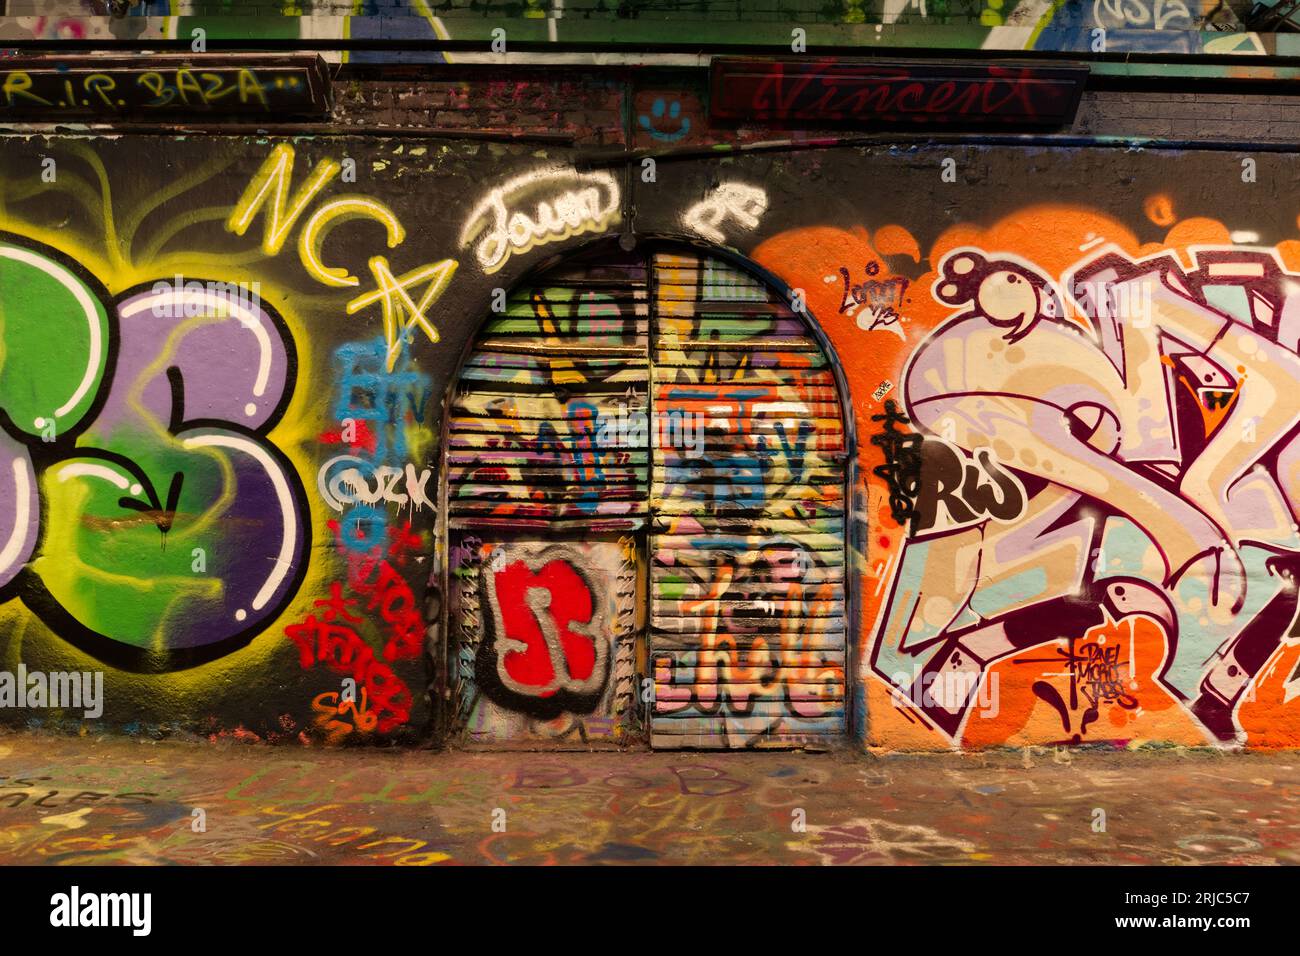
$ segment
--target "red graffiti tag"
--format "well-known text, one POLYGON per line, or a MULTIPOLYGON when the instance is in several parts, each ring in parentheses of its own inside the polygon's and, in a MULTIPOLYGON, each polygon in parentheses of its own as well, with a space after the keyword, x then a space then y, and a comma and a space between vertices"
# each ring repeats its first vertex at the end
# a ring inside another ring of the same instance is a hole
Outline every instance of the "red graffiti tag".
POLYGON ((377 607, 390 635, 384 649, 384 657, 390 661, 418 657, 422 649, 425 626, 416 604, 415 596, 404 578, 385 560, 376 560, 370 557, 350 558, 349 586, 353 592, 366 599, 365 609, 373 612, 377 607))
POLYGON ((362 619, 352 614, 347 607, 357 604, 355 600, 343 598, 340 585, 335 583, 331 585, 331 598, 314 602, 321 611, 320 617, 310 613, 302 623, 287 625, 284 632, 298 646, 301 666, 305 669, 311 668, 319 661, 334 671, 352 677, 360 687, 365 687, 378 719, 377 728, 383 734, 409 721, 412 696, 408 687, 389 666, 376 658, 373 649, 348 625, 360 623, 362 619))
POLYGON ((578 572, 566 561, 555 559, 548 562, 534 573, 523 560, 517 560, 488 575, 489 592, 497 629, 498 675, 505 686, 516 693, 547 698, 561 691, 585 695, 599 690, 605 682, 607 661, 606 642, 593 624, 596 609, 591 590, 578 572))
POLYGON ((385 558, 383 544, 376 544, 369 552, 359 553, 346 546, 339 536, 339 522, 331 521, 328 526, 335 532, 337 549, 348 565, 347 583, 351 592, 364 599, 366 611, 379 610, 389 637, 382 655, 390 661, 414 658, 422 653, 425 625, 414 592, 396 566, 406 566, 409 552, 420 547, 421 541, 418 535, 411 532, 409 523, 398 529, 388 528, 390 543, 385 558))

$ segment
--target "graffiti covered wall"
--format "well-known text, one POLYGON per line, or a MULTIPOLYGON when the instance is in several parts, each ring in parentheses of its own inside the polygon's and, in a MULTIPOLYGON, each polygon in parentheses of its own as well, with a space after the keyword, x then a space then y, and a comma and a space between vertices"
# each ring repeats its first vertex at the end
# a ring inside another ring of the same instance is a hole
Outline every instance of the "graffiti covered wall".
MULTIPOLYGON (((418 177, 442 183, 430 195, 457 194, 450 182, 471 168, 424 147, 224 140, 217 147, 179 140, 11 139, 0 161, 0 363, 3 473, 0 565, 5 672, 35 674, 104 673, 103 705, 84 714, 136 733, 183 732, 266 740, 417 739, 429 731, 427 593, 437 486, 432 474, 435 381, 445 380, 455 358, 429 354, 440 336, 431 309, 447 289, 459 262, 422 241, 447 221, 437 202, 396 209, 390 201, 418 177)), ((35 724, 77 725, 80 708, 55 707, 52 693, 4 716, 35 724)))
POLYGON ((734 223, 728 235, 808 300, 846 370, 860 433, 858 507, 857 715, 868 745, 886 748, 1142 742, 1296 744, 1296 609, 1295 406, 1297 223, 1282 194, 1288 160, 1227 153, 1161 153, 1132 158, 1103 150, 943 150, 808 154, 794 161, 751 158, 731 164, 726 175, 768 185, 769 207, 756 230, 734 223), (818 184, 812 193, 769 188, 794 168, 818 184))
POLYGON ((5 722, 306 741, 597 739, 639 742, 689 726, 701 746, 798 745, 830 732, 886 749, 1137 742, 1296 744, 1297 515, 1300 235, 1285 189, 1297 170, 1285 155, 1033 147, 828 148, 661 162, 653 181, 572 165, 564 153, 532 147, 368 138, 6 137, 0 161, 0 671, 104 673, 103 714, 39 705, 0 708, 5 722), (692 242, 718 260, 654 252, 634 275, 626 247, 531 294, 526 280, 583 246, 627 234, 692 242), (700 462, 656 429, 656 411, 701 414, 700 462), (651 431, 596 452, 608 419, 625 423, 639 406, 651 431))
POLYGON ((601 2, 569 3, 550 12, 537 0, 525 4, 485 0, 473 5, 423 0, 388 0, 383 4, 359 4, 346 0, 263 3, 228 0, 219 3, 151 1, 133 4, 120 16, 103 16, 104 4, 47 0, 9 0, 0 27, 0 39, 93 40, 133 37, 150 40, 184 38, 198 27, 214 38, 254 36, 270 39, 418 40, 430 46, 393 53, 381 47, 328 52, 330 59, 355 63, 398 62, 492 63, 487 52, 436 49, 437 41, 490 41, 492 28, 506 27, 512 41, 597 41, 631 49, 683 41, 682 23, 693 42, 711 46, 769 44, 786 48, 792 26, 806 29, 809 47, 872 46, 1095 52, 1093 30, 1107 30, 1110 51, 1180 54, 1265 53, 1283 56, 1294 53, 1295 43, 1285 32, 1267 32, 1267 22, 1247 33, 1239 17, 1250 5, 1220 3, 1216 0, 1022 0, 854 0, 832 5, 813 0, 789 0, 780 6, 757 9, 724 2, 659 0, 622 8, 601 2))

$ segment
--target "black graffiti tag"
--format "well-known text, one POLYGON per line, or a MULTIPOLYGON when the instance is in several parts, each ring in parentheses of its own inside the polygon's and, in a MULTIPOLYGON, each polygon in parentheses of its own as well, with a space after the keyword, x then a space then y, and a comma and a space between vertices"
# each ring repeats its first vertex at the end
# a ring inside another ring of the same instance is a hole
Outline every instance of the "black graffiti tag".
POLYGON ((898 412, 896 403, 891 399, 884 404, 885 414, 872 416, 872 421, 882 422, 882 431, 871 437, 871 443, 881 448, 886 462, 873 468, 873 474, 885 480, 890 490, 890 508, 892 517, 902 525, 914 514, 915 499, 919 493, 922 461, 921 450, 924 436, 897 431, 895 425, 910 424, 910 418, 898 412))
POLYGON ((1026 506, 1027 494, 1021 482, 1010 472, 1000 467, 990 449, 979 449, 969 454, 939 439, 927 437, 921 449, 921 478, 912 516, 912 534, 923 532, 941 523, 943 509, 948 513, 943 526, 948 529, 992 518, 1001 521, 1010 521, 1020 515, 1026 506))

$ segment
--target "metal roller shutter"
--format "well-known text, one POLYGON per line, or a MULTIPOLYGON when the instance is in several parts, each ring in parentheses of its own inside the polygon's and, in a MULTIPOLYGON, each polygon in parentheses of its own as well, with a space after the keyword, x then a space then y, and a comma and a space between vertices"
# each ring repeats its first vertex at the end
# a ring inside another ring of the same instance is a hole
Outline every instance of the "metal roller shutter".
POLYGON ((671 429, 659 428, 653 450, 650 656, 655 686, 650 738, 654 748, 799 746, 842 735, 845 729, 845 439, 838 392, 827 358, 801 318, 752 278, 709 258, 659 253, 653 260, 651 396, 658 420, 688 414, 703 417, 703 456, 673 440, 671 429))
POLYGON ((620 420, 629 408, 644 408, 647 392, 648 301, 645 263, 636 261, 595 265, 573 262, 510 294, 503 314, 489 318, 463 371, 450 411, 448 457, 448 512, 453 527, 529 526, 553 530, 567 526, 629 529, 641 526, 646 513, 648 448, 643 441, 600 446, 602 423, 620 420))
POLYGON ((574 260, 510 294, 503 314, 489 318, 462 373, 449 410, 446 484, 451 580, 449 608, 454 647, 453 688, 460 734, 473 743, 556 741, 563 743, 618 742, 634 729, 634 682, 641 544, 638 536, 646 521, 649 450, 645 433, 616 427, 648 401, 648 299, 645 261, 627 257, 617 260, 574 260))
POLYGON ((657 254, 574 259, 510 295, 505 314, 489 318, 463 371, 449 411, 446 480, 456 701, 461 726, 470 741, 621 738, 634 728, 637 670, 653 678, 649 737, 654 748, 796 746, 826 742, 845 731, 845 440, 840 397, 828 359, 800 316, 753 278, 709 256, 657 254), (639 669, 634 640, 648 623, 648 643, 639 669), (648 535, 649 574, 641 565, 648 535))

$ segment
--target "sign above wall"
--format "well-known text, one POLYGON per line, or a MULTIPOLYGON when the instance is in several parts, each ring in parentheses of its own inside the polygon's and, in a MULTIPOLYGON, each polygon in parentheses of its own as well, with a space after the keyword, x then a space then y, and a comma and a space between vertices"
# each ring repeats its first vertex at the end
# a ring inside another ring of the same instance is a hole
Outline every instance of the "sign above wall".
POLYGON ((318 55, 264 55, 186 54, 142 56, 22 56, 0 60, 0 119, 8 117, 53 121, 67 117, 108 117, 134 119, 226 116, 242 118, 327 116, 330 109, 330 89, 326 65, 318 55))
POLYGON ((711 69, 711 118, 726 121, 755 120, 791 124, 979 127, 1055 127, 1072 123, 1088 73, 1087 66, 1000 65, 869 61, 806 57, 793 59, 714 58, 711 69))

